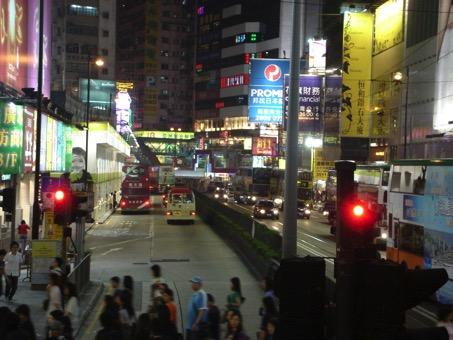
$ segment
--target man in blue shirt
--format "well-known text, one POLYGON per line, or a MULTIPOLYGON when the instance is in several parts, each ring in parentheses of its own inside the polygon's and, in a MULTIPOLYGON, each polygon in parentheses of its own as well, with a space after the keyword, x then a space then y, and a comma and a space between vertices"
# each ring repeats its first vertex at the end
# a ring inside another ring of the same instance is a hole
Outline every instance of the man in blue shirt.
POLYGON ((203 339, 205 336, 207 317, 208 316, 207 311, 208 310, 207 303, 207 296, 206 292, 202 288, 202 279, 198 276, 194 276, 190 281, 192 284, 192 289, 194 292, 189 303, 188 310, 188 320, 186 332, 186 339, 192 340, 196 340, 203 339))

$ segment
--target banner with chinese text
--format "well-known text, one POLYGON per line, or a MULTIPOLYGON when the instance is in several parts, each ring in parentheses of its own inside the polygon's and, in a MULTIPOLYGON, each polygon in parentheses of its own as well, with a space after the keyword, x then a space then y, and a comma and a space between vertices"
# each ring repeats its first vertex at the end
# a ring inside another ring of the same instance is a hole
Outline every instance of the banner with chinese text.
POLYGON ((369 137, 370 133, 370 104, 371 61, 373 38, 373 15, 369 13, 355 13, 345 12, 344 17, 343 40, 343 74, 342 97, 341 124, 341 137, 369 137))

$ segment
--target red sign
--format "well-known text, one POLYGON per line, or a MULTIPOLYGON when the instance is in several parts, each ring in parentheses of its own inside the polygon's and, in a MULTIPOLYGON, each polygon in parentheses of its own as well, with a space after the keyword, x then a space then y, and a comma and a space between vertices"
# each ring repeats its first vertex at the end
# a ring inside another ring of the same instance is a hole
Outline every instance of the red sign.
POLYGON ((276 138, 270 137, 254 137, 252 143, 252 155, 267 156, 276 156, 276 138))
POLYGON ((220 86, 222 89, 225 88, 240 86, 249 84, 249 75, 247 74, 240 74, 236 75, 223 77, 220 80, 220 86))
POLYGON ((34 163, 34 146, 35 142, 34 129, 34 110, 30 107, 25 107, 24 111, 23 121, 24 125, 23 142, 23 157, 24 173, 30 173, 33 171, 34 163))

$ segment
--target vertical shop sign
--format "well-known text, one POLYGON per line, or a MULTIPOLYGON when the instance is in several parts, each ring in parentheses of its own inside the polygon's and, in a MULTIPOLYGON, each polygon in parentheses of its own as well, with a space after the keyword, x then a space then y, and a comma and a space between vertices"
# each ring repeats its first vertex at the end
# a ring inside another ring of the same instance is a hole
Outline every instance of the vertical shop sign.
POLYGON ((23 122, 24 126, 23 137, 23 155, 24 173, 30 173, 33 171, 35 156, 34 146, 35 142, 34 127, 34 123, 35 119, 34 114, 35 112, 33 108, 29 107, 25 107, 24 111, 23 122))
POLYGON ((10 102, 10 103, 4 103, 0 102, 0 172, 3 174, 16 174, 21 173, 22 169, 23 143, 23 107, 10 102))
POLYGON ((354 13, 346 12, 344 15, 343 42, 343 75, 342 98, 341 123, 341 137, 369 137, 370 133, 369 111, 370 93, 371 69, 371 62, 373 35, 373 15, 369 13, 354 13))

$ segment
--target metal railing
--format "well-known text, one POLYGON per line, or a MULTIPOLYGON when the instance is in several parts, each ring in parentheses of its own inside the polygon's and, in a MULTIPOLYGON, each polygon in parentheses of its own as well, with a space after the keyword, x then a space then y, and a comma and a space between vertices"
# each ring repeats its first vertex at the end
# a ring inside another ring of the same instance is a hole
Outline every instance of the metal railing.
POLYGON ((81 293, 90 281, 90 271, 91 257, 90 253, 83 258, 79 264, 74 267, 68 276, 69 281, 76 285, 77 292, 81 293))

